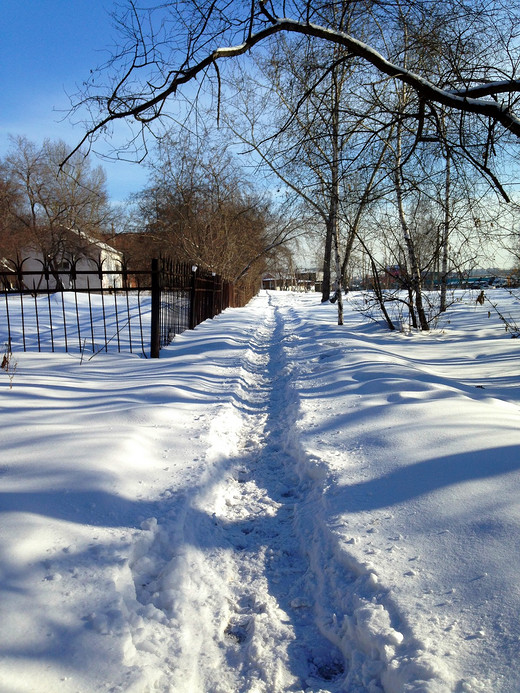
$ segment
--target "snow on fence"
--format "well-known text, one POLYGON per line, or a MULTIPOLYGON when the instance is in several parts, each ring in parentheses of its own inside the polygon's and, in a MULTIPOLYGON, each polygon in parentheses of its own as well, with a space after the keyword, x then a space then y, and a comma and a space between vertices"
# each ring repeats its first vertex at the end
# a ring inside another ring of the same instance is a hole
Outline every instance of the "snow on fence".
POLYGON ((20 266, 14 271, 0 271, 0 339, 10 350, 78 352, 82 354, 106 352, 130 352, 145 357, 158 357, 160 349, 170 343, 174 336, 216 315, 229 306, 242 305, 250 298, 216 275, 202 271, 194 265, 162 259, 153 261, 150 271, 135 271, 125 270, 104 272, 101 266, 95 271, 75 271, 67 276, 67 282, 62 281, 63 270, 57 278, 47 269, 37 272, 24 272, 20 266))

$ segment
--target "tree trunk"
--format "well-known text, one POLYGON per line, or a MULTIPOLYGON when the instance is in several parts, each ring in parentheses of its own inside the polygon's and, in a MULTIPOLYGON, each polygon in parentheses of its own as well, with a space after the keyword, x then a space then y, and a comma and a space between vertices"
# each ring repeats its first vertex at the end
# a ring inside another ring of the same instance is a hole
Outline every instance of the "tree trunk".
POLYGON ((323 271, 322 294, 322 303, 329 301, 331 293, 331 262, 332 246, 333 230, 330 215, 326 225, 326 235, 324 253, 323 271))
POLYGON ((411 324, 414 329, 418 329, 417 314, 416 316, 414 297, 412 288, 408 285, 408 306, 411 324))
POLYGON ((373 279, 374 291, 382 313, 384 317, 388 327, 391 331, 395 331, 395 326, 389 315, 385 305, 384 297, 381 285, 379 274, 375 263, 373 258, 371 254, 369 254, 370 262, 371 262, 373 279))
POLYGON ((337 213, 336 215, 336 219, 333 229, 334 250, 335 258, 336 282, 336 296, 338 311, 338 325, 344 325, 343 306, 342 277, 339 246, 337 213))
POLYGON ((422 297, 422 281, 420 269, 412 235, 406 219, 403 201, 401 158, 401 141, 400 132, 397 133, 397 162, 395 174, 395 182, 397 199, 398 213, 406 247, 411 274, 411 288, 414 295, 418 321, 420 326, 421 330, 426 331, 430 330, 424 307, 422 297))
POLYGON ((337 76, 337 71, 335 68, 332 73, 333 84, 332 123, 332 168, 331 173, 332 185, 331 190, 330 213, 334 251, 336 279, 336 292, 338 312, 338 325, 343 325, 343 318, 342 271, 339 246, 339 189, 340 185, 339 156, 340 149, 339 134, 339 116, 340 94, 337 76))
POLYGON ((449 242, 450 222, 451 218, 450 209, 451 187, 451 159, 448 145, 446 145, 446 171, 445 175, 446 179, 445 188, 444 222, 442 231, 441 248, 441 282, 440 305, 440 312, 445 312, 447 309, 447 284, 448 264, 449 242))

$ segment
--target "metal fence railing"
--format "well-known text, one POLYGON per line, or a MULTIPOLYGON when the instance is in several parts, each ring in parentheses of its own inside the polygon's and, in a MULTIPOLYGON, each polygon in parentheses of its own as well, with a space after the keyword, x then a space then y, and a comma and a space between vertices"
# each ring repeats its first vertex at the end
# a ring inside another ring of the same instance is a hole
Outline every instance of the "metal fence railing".
POLYGON ((55 274, 45 267, 40 271, 23 272, 23 265, 12 271, 0 271, 0 342, 12 350, 16 348, 26 351, 57 351, 89 353, 110 352, 131 352, 146 357, 158 357, 160 349, 169 343, 174 336, 218 314, 227 307, 245 305, 254 292, 239 291, 231 284, 188 263, 181 263, 162 258, 153 261, 149 271, 132 271, 127 269, 104 271, 101 265, 94 271, 61 271, 55 274))

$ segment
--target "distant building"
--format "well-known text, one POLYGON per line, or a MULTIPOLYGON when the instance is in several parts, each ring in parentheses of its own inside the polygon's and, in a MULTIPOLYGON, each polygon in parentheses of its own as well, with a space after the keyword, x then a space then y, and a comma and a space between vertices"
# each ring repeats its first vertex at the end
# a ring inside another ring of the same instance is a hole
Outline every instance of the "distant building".
POLYGON ((280 289, 280 279, 274 275, 269 273, 267 273, 262 276, 262 289, 267 290, 273 290, 280 289))
MULTIPOLYGON (((22 248, 19 253, 20 262, 17 268, 14 262, 6 259, 0 260, 0 271, 15 271, 20 270, 23 275, 23 288, 31 290, 36 289, 96 289, 122 286, 121 271, 123 263, 123 254, 109 245, 81 231, 72 230, 64 232, 70 235, 70 244, 65 242, 58 258, 54 258, 52 263, 40 251, 30 247, 22 248)), ((18 283, 17 278, 9 278, 9 282, 14 289, 18 283)))
POLYGON ((272 273, 265 273, 262 278, 262 288, 269 290, 315 291, 321 291, 321 287, 323 280, 323 272, 315 269, 305 269, 301 270, 296 270, 291 276, 285 275, 276 275, 272 273))
POLYGON ((296 279, 297 285, 300 290, 321 292, 323 280, 323 271, 313 268, 309 268, 307 269, 297 270, 296 275, 296 279))

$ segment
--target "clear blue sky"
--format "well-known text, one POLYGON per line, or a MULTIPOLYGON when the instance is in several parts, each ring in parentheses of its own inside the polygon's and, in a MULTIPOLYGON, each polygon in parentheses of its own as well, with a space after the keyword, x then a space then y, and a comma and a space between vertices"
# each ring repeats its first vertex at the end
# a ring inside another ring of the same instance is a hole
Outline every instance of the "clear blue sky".
MULTIPOLYGON (((8 135, 22 135, 39 144, 44 138, 61 139, 74 146, 81 138, 83 131, 80 125, 73 126, 65 117, 70 105, 68 94, 74 94, 84 79, 88 78, 91 69, 103 63, 108 55, 107 50, 114 44, 116 37, 109 14, 116 4, 111 0, 0 0, 0 156, 5 154, 9 146, 8 135)), ((107 172, 109 194, 115 201, 125 199, 129 193, 138 191, 146 183, 146 173, 142 167, 128 163, 107 163, 93 157, 93 165, 101 164, 107 172)))

